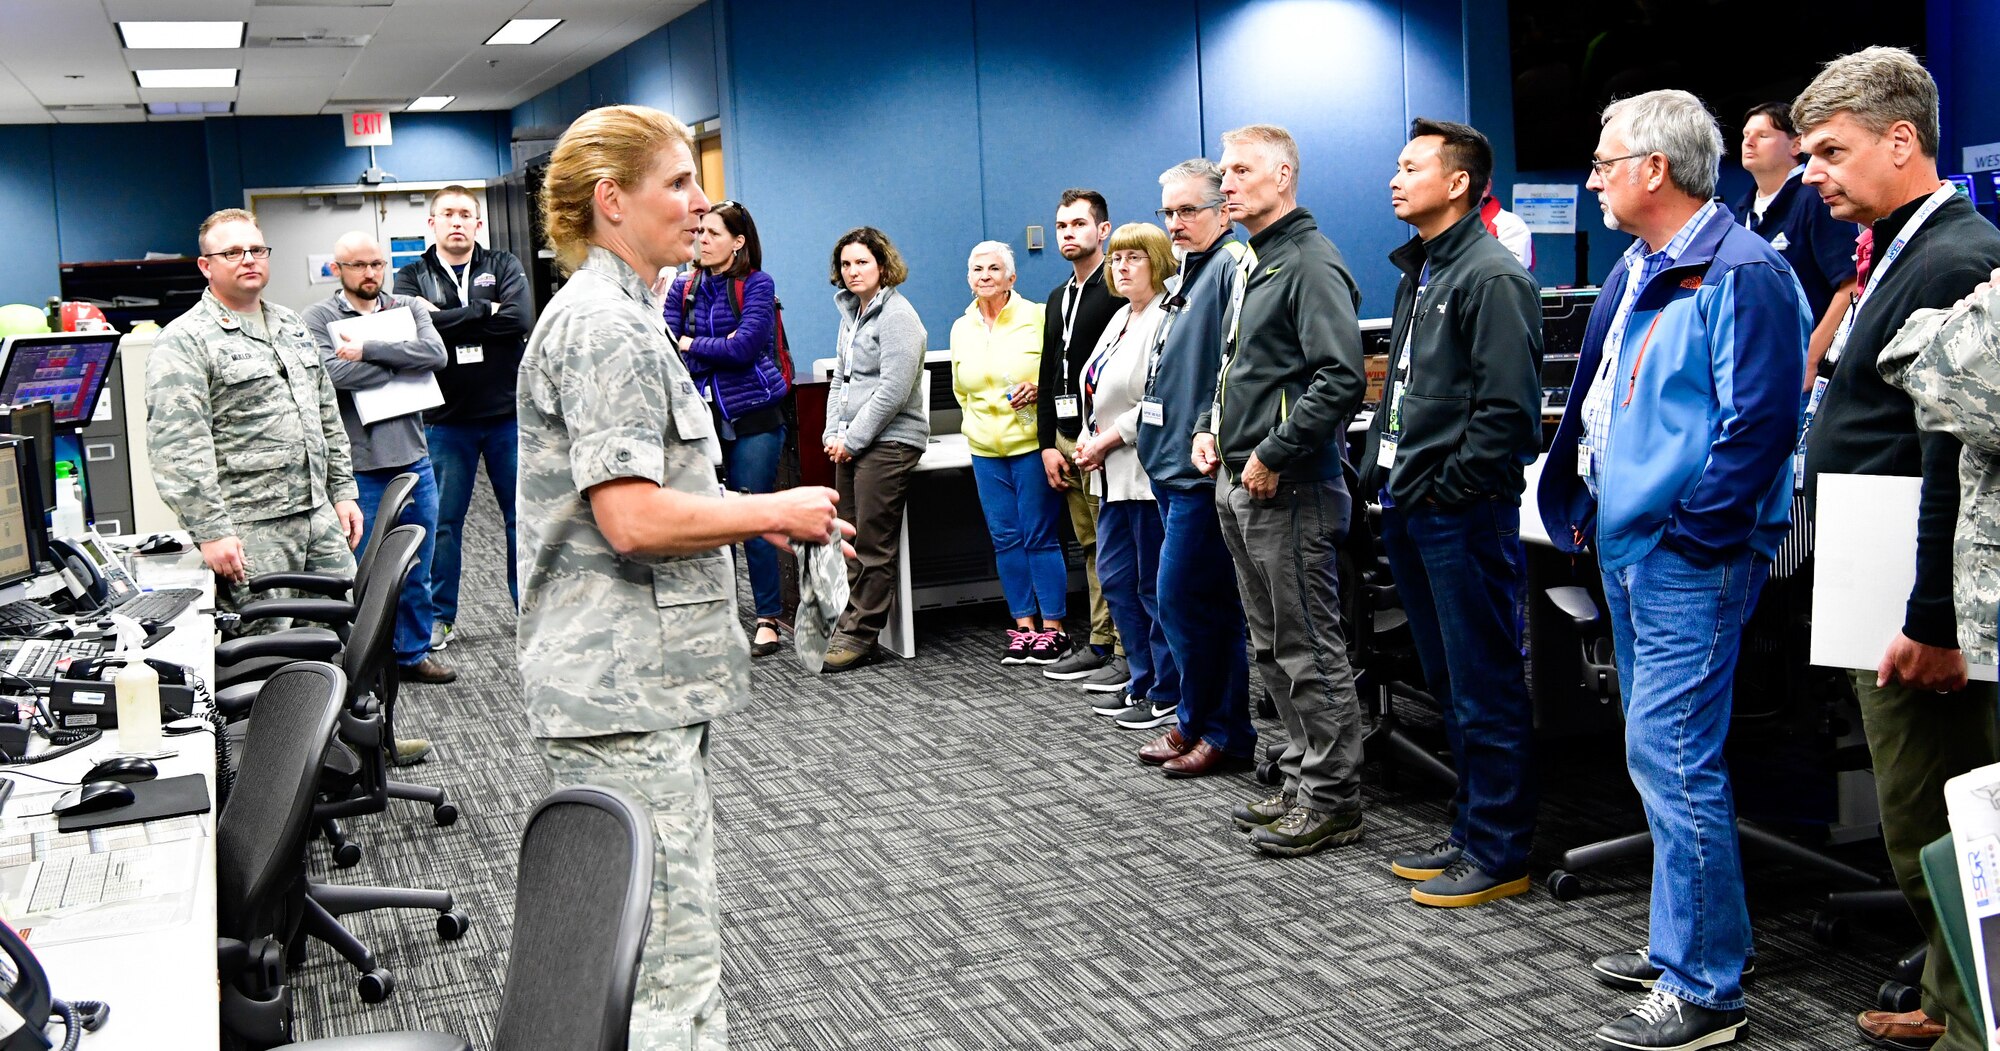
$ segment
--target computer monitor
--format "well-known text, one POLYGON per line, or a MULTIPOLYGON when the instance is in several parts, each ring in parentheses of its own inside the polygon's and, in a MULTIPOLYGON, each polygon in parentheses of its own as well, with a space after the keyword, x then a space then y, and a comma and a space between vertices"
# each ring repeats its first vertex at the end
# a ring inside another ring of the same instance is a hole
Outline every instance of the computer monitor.
POLYGON ((25 439, 13 436, 0 437, 0 588, 34 577, 46 548, 46 517, 39 500, 38 484, 32 476, 32 459, 25 439))
POLYGON ((4 345, 5 372, 0 372, 0 406, 12 406, 44 401, 53 403, 55 428, 71 432, 88 425, 114 365, 119 337, 115 332, 61 333, 9 336, 4 345))
POLYGON ((15 407, 0 424, 0 431, 34 439, 33 458, 44 508, 52 508, 56 501, 54 403, 46 401, 15 407))

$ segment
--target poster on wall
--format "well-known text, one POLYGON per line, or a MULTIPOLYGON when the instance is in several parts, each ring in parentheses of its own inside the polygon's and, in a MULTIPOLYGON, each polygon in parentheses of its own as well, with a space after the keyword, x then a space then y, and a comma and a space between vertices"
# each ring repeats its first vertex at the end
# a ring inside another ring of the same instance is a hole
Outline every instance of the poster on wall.
POLYGON ((307 258, 308 268, 308 281, 312 284, 320 284, 337 283, 338 277, 333 255, 329 254, 309 254, 307 258))
POLYGON ((1579 189, 1578 184, 1549 184, 1517 183, 1513 188, 1513 210, 1523 221, 1532 233, 1572 235, 1576 232, 1576 217, 1579 189))

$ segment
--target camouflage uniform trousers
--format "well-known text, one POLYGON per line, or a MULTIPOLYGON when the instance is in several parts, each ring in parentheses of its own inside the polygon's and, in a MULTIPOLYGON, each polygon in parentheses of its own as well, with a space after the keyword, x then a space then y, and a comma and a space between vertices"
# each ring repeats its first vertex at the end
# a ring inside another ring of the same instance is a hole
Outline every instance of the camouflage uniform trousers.
POLYGON ((723 1051, 727 1046, 727 1015, 721 988, 722 945, 713 848, 713 801, 707 774, 709 723, 674 729, 587 737, 539 739, 555 785, 591 784, 622 789, 644 804, 652 814, 656 854, 650 928, 644 945, 636 985, 628 1046, 634 1051, 723 1051))
MULTIPOLYGON (((322 505, 312 510, 272 519, 241 523, 238 527, 248 577, 253 578, 262 573, 298 571, 351 575, 356 571, 356 562, 332 505, 322 505)), ((218 588, 218 606, 224 610, 236 610, 253 598, 248 588, 240 583, 218 588)), ((247 633, 267 633, 289 627, 290 618, 267 618, 254 622, 247 633)), ((298 595, 287 588, 260 594, 258 598, 298 595)))

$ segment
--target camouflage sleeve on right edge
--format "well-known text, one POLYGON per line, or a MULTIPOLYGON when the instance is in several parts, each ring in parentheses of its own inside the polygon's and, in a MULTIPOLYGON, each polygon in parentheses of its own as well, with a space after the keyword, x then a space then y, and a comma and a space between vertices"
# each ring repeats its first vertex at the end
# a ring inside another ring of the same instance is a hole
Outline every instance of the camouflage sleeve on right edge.
POLYGON ((1918 423, 1922 429, 1954 435, 1965 447, 1990 455, 2000 455, 2000 315, 2000 287, 1976 294, 1962 308, 1917 310, 1883 350, 1877 364, 1886 381, 1907 391, 1915 404, 1918 423))
POLYGON ((155 345, 147 361, 147 446, 159 495, 199 544, 238 533, 222 500, 214 441, 208 372, 202 346, 183 332, 168 331, 155 345))

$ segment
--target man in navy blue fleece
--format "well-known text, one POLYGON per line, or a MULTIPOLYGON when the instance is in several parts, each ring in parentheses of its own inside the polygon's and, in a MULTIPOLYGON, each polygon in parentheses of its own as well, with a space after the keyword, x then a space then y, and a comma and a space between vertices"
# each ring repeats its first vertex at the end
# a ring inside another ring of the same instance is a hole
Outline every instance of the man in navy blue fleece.
POLYGON ((1682 91, 1654 91, 1608 106, 1589 181, 1609 227, 1638 237, 1606 280, 1585 335, 1574 387, 1542 476, 1538 501, 1550 537, 1566 551, 1595 548, 1609 609, 1625 716, 1627 764, 1645 808, 1654 848, 1649 947, 1599 958, 1592 968, 1607 984, 1652 990, 1638 1005, 1595 1032, 1601 1047, 1644 1049, 1704 1047, 1735 1040, 1745 1023, 1741 978, 1751 945, 1732 793, 1723 753, 1741 634, 1790 520, 1792 470, 1807 342, 1813 319, 1799 283, 1780 254, 1712 199, 1722 148, 1721 130, 1697 97, 1682 91))

